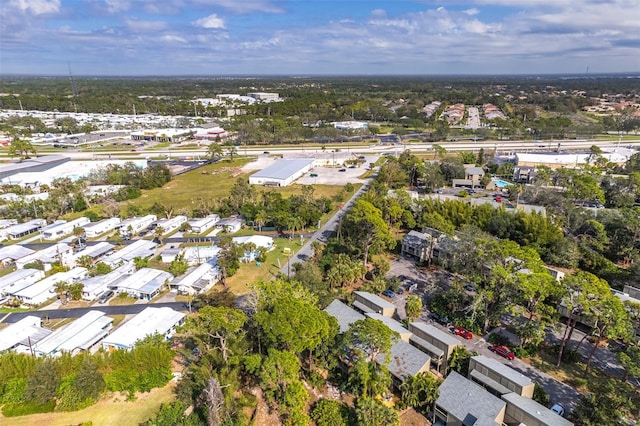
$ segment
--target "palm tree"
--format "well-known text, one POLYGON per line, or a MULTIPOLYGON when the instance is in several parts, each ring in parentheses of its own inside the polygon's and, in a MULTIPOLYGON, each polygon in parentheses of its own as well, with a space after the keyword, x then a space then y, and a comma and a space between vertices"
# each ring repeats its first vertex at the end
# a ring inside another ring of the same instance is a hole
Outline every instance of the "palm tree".
POLYGON ((263 210, 259 210, 256 214, 254 218, 254 223, 258 225, 259 232, 261 232, 262 228, 267 220, 267 216, 265 211, 263 210))
POLYGON ((235 154, 236 156, 238 152, 235 146, 231 144, 229 144, 226 149, 226 154, 229 158, 231 162, 233 161, 235 154))
POLYGON ((156 226, 153 233, 154 237, 154 239, 157 239, 158 240, 161 245, 162 243, 163 237, 165 233, 165 231, 163 227, 161 226, 156 226))
POLYGON ((440 381, 435 378, 432 374, 423 372, 413 376, 409 376, 400 386, 403 401, 408 405, 418 409, 423 409, 428 411, 432 410, 434 404, 438 397, 440 381))
POLYGON ((69 286, 66 282, 62 281, 59 281, 54 284, 54 290, 60 299, 62 305, 65 305, 67 302, 67 292, 69 288, 69 286))
POLYGON ((213 142, 208 145, 207 150, 207 154, 210 160, 214 160, 214 159, 222 157, 223 151, 222 147, 217 143, 213 142))

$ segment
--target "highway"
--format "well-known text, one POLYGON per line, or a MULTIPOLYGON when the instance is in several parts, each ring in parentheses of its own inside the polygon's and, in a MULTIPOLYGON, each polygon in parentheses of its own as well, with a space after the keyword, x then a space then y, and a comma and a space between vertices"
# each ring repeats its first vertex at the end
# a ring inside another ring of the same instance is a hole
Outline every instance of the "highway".
MULTIPOLYGON (((636 139, 620 141, 616 140, 576 140, 570 139, 535 141, 527 140, 505 141, 444 141, 436 144, 450 152, 469 151, 477 151, 481 148, 502 153, 521 151, 530 151, 547 152, 557 149, 559 143, 561 151, 588 150, 593 144, 602 148, 626 147, 630 146, 635 147, 640 146, 640 138, 636 139)), ((170 154, 173 159, 183 157, 206 158, 206 145, 199 149, 187 150, 176 149, 140 150, 136 152, 124 151, 100 152, 61 150, 58 154, 66 156, 74 160, 107 159, 143 159, 149 156, 157 157, 170 154)), ((433 143, 420 143, 402 143, 382 145, 377 143, 366 145, 350 145, 350 150, 362 154, 372 154, 399 153, 407 149, 413 152, 433 152, 433 143)), ((289 147, 280 147, 268 145, 269 154, 283 154, 304 152, 309 154, 327 152, 318 147, 303 146, 289 147)), ((238 149, 237 156, 253 156, 264 155, 265 146, 259 147, 250 147, 238 149)))

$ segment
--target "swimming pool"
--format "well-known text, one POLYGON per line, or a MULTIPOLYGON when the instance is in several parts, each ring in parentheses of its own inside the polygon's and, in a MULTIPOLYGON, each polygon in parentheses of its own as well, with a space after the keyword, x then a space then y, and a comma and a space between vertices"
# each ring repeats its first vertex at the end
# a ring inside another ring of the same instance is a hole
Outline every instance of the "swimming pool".
POLYGON ((500 188, 504 188, 508 186, 512 185, 512 184, 503 180, 499 179, 492 179, 492 181, 496 186, 500 188))

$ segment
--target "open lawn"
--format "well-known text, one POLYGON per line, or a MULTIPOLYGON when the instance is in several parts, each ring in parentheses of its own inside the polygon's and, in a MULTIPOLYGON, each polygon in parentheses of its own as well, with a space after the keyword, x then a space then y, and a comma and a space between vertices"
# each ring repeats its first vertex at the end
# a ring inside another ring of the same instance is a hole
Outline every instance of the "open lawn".
MULTIPOLYGON (((143 191, 141 197, 125 203, 148 209, 156 202, 175 209, 190 208, 193 202, 203 198, 209 199, 216 198, 220 199, 228 196, 232 187, 239 178, 247 180, 254 171, 244 172, 240 168, 250 160, 244 159, 237 159, 232 162, 224 161, 202 167, 175 177, 161 188, 143 191)), ((268 191, 280 192, 285 197, 301 193, 303 186, 294 184, 290 186, 269 188, 256 186, 257 192, 268 191)), ((320 185, 314 185, 314 197, 333 196, 342 190, 342 186, 320 185)))
POLYGON ((268 281, 279 272, 278 259, 280 259, 281 265, 285 267, 287 260, 287 256, 283 253, 283 249, 287 247, 291 249, 293 253, 300 249, 300 239, 274 238, 274 249, 267 253, 266 261, 259 266, 254 262, 241 264, 240 268, 233 276, 226 279, 226 285, 234 294, 239 295, 246 294, 249 290, 247 285, 260 280, 268 281))
POLYGON ((170 384, 164 387, 153 389, 150 393, 136 394, 135 401, 125 402, 126 396, 122 395, 105 398, 94 405, 80 411, 59 413, 46 413, 19 417, 5 418, 0 415, 0 424, 19 426, 43 425, 52 426, 78 425, 87 422, 92 422, 92 426, 112 426, 137 425, 151 418, 159 408, 161 404, 170 402, 175 399, 173 392, 174 385, 170 384))

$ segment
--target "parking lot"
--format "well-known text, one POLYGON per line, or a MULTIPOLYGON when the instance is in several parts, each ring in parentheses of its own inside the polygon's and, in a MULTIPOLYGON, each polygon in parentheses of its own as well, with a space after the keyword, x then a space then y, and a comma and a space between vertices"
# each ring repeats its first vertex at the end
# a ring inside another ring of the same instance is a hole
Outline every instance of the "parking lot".
MULTIPOLYGON (((429 300, 435 295, 448 290, 449 285, 455 276, 445 271, 437 269, 431 271, 417 267, 412 260, 401 257, 392 261, 390 270, 386 277, 397 276, 401 278, 401 285, 405 288, 416 288, 411 291, 406 291, 402 294, 397 294, 392 298, 386 298, 396 306, 397 314, 400 320, 407 319, 404 307, 409 293, 421 296, 424 306, 421 316, 416 320, 431 324, 443 331, 451 333, 451 325, 440 324, 431 317, 431 313, 426 307, 429 300)), ((470 339, 466 339, 461 336, 453 334, 468 351, 495 359, 520 372, 534 381, 538 381, 549 394, 553 403, 559 403, 569 412, 574 409, 580 397, 579 393, 569 386, 534 368, 527 363, 517 358, 509 360, 489 350, 488 335, 482 336, 473 335, 470 339)), ((501 327, 492 331, 503 333, 501 327)))

